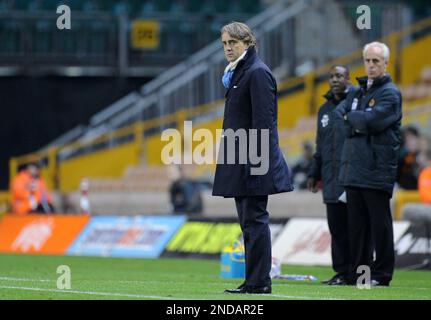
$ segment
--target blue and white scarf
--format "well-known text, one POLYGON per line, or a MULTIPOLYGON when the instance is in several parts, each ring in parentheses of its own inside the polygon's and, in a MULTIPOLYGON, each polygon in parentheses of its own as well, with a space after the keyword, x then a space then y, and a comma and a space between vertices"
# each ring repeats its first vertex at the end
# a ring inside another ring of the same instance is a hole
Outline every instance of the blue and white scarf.
POLYGON ((245 50, 243 54, 236 60, 228 64, 224 71, 224 73, 222 79, 223 86, 227 89, 230 87, 231 82, 234 71, 240 60, 241 61, 243 59, 246 54, 247 50, 245 50))

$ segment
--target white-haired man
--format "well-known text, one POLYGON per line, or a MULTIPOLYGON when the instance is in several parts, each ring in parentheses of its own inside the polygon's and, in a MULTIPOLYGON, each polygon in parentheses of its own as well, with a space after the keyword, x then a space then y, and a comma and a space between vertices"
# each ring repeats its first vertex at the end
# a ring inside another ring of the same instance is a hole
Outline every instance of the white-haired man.
POLYGON ((371 284, 388 286, 392 279, 394 268, 394 247, 392 218, 389 204, 395 182, 397 170, 398 151, 401 140, 400 130, 402 114, 402 101, 401 94, 386 71, 390 54, 389 49, 384 43, 374 42, 365 45, 363 52, 364 65, 367 76, 357 79, 361 88, 347 97, 344 103, 336 109, 344 117, 348 135, 344 143, 341 159, 339 181, 345 187, 347 199, 348 213, 349 242, 351 255, 350 278, 350 284, 355 284, 359 275, 357 271, 359 266, 364 265, 369 266, 371 270, 371 284), (375 258, 373 261, 373 251, 375 251, 375 258))

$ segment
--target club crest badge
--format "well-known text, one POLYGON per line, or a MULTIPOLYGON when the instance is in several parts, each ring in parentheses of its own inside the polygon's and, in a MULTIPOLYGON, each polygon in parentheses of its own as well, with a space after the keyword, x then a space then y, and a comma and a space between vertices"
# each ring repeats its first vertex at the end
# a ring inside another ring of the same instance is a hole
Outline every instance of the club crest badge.
POLYGON ((321 121, 323 129, 324 128, 328 125, 329 121, 329 117, 326 113, 324 116, 323 114, 321 121))
POLYGON ((373 99, 372 98, 369 102, 368 106, 370 107, 374 107, 375 103, 375 100, 373 99))
POLYGON ((353 111, 357 109, 358 101, 358 99, 356 98, 354 98, 351 106, 351 110, 353 111))

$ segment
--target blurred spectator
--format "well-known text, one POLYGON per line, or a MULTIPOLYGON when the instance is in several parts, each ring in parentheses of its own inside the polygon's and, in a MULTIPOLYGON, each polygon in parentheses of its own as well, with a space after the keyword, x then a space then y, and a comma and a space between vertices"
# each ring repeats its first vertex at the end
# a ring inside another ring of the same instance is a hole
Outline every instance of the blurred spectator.
POLYGON ((400 188, 408 190, 417 190, 418 179, 420 168, 418 160, 419 155, 421 150, 420 145, 421 138, 419 130, 413 126, 409 126, 405 127, 402 133, 403 137, 403 144, 400 150, 400 155, 398 164, 397 177, 397 182, 400 188))
POLYGON ((418 189, 421 203, 410 203, 404 206, 403 211, 403 218, 411 221, 422 222, 431 222, 431 146, 428 146, 428 149, 422 154, 426 160, 426 164, 425 168, 421 172, 419 178, 418 189))
POLYGON ((424 154, 427 160, 427 164, 425 168, 420 172, 418 187, 419 185, 419 194, 422 202, 429 205, 430 213, 431 215, 431 159, 431 148, 428 148, 428 149, 424 154))
POLYGON ((180 175, 178 179, 173 182, 170 188, 170 198, 174 213, 179 214, 183 213, 186 214, 197 214, 202 213, 203 207, 202 203, 200 183, 191 180, 186 178, 183 171, 181 167, 178 167, 180 175))
POLYGON ((302 144, 303 150, 302 158, 294 165, 292 169, 293 179, 295 186, 300 189, 307 189, 307 182, 308 174, 310 170, 312 165, 313 155, 313 149, 312 145, 308 140, 302 144))
POLYGON ((52 197, 48 191, 45 181, 40 176, 39 169, 35 164, 30 164, 19 172, 17 176, 13 179, 11 187, 12 197, 12 213, 19 215, 25 215, 29 213, 51 213, 55 211, 52 202, 52 197))
POLYGON ((31 185, 32 179, 29 173, 27 168, 22 168, 18 173, 13 179, 11 184, 12 204, 12 213, 19 215, 27 215, 31 210, 36 208, 36 203, 32 194, 31 189, 31 185))

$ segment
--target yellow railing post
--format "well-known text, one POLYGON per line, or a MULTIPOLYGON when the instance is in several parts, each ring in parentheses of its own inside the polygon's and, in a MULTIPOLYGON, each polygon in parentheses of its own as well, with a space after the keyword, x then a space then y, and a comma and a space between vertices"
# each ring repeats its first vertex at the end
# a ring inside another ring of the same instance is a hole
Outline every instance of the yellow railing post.
POLYGON ((12 180, 16 174, 18 169, 18 165, 17 160, 16 158, 11 158, 9 162, 9 183, 10 185, 12 180))
POLYGON ((58 189, 58 183, 57 176, 58 172, 57 159, 57 148, 53 147, 48 150, 47 154, 48 160, 48 178, 49 188, 54 189, 58 189))
POLYGON ((305 88, 307 105, 309 106, 309 110, 307 116, 308 116, 314 113, 315 111, 314 101, 315 89, 314 81, 315 77, 315 73, 314 72, 310 72, 305 75, 305 88))
POLYGON ((0 191, 0 218, 1 220, 2 216, 10 210, 10 206, 11 202, 10 192, 8 192, 0 191))
POLYGON ((183 160, 187 158, 186 162, 189 161, 188 156, 192 152, 193 148, 193 145, 189 145, 189 141, 186 141, 189 139, 186 139, 185 134, 184 122, 187 120, 187 110, 182 110, 178 112, 177 111, 176 118, 177 130, 179 130, 181 134, 182 139, 181 144, 181 151, 183 156, 183 160))
POLYGON ((404 206, 408 203, 420 203, 421 201, 418 190, 400 190, 395 194, 394 205, 394 220, 401 220, 402 218, 402 210, 404 206))
POLYGON ((393 77, 393 81, 397 83, 398 83, 400 77, 399 72, 400 59, 399 58, 400 56, 398 48, 399 38, 399 33, 396 32, 391 34, 387 37, 388 44, 387 42, 389 48, 390 48, 391 55, 390 59, 391 63, 389 64, 388 73, 393 77))

